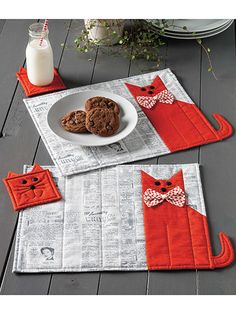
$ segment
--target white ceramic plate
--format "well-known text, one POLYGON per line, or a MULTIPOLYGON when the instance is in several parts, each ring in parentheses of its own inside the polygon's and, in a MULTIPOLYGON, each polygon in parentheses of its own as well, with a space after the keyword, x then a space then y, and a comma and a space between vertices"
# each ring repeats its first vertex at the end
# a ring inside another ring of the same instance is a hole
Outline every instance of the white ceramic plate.
POLYGON ((50 128, 56 135, 63 139, 76 144, 84 146, 101 146, 110 144, 118 141, 124 138, 133 131, 137 123, 138 119, 137 111, 133 105, 126 99, 118 95, 109 92, 98 90, 92 90, 90 91, 80 92, 70 95, 64 97, 52 105, 48 113, 47 117, 47 121, 50 128), (120 126, 118 130, 114 135, 107 137, 103 137, 89 133, 74 133, 68 132, 63 129, 60 124, 60 120, 62 116, 71 111, 78 110, 84 110, 84 104, 87 99, 96 96, 101 96, 109 98, 113 100, 119 104, 120 108, 120 126))
POLYGON ((216 28, 217 29, 201 32, 197 32, 193 34, 194 33, 184 32, 177 32, 165 30, 165 34, 173 36, 186 37, 196 36, 198 37, 207 35, 214 34, 217 32, 222 31, 220 30, 227 28, 225 27, 232 24, 232 20, 227 20, 229 21, 220 27, 216 28))
MULTIPOLYGON (((186 26, 189 33, 196 32, 201 32, 206 31, 213 30, 226 24, 229 20, 225 19, 178 19, 172 20, 174 19, 168 19, 170 20, 166 20, 167 24, 173 26, 169 26, 166 30, 174 32, 181 32, 181 28, 183 33, 187 31, 183 30, 183 26, 186 26)), ((159 20, 147 20, 150 22, 157 27, 159 25, 154 22, 159 20)))
POLYGON ((186 34, 181 35, 166 33, 161 36, 177 39, 192 39, 201 38, 205 38, 217 35, 224 31, 231 26, 231 24, 235 21, 233 20, 232 20, 223 27, 212 32, 204 33, 206 34, 200 34, 202 35, 196 34, 191 36, 187 36, 186 34))

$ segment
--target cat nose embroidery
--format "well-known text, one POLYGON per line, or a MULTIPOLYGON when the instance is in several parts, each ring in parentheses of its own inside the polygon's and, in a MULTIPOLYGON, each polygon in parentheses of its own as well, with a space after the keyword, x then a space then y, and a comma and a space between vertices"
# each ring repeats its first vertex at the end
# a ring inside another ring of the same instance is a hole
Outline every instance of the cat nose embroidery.
POLYGON ((166 192, 168 190, 165 188, 161 188, 162 193, 163 192, 166 192))
POLYGON ((35 186, 34 185, 30 185, 30 189, 33 190, 35 189, 35 186))

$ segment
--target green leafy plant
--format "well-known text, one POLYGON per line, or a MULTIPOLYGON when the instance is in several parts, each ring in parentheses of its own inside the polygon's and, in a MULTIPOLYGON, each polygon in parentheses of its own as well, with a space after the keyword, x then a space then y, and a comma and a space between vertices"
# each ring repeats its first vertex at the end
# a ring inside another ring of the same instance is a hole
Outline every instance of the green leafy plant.
POLYGON ((217 77, 214 70, 211 59, 210 54, 211 51, 209 47, 207 47, 202 43, 202 39, 198 38, 196 40, 199 45, 201 46, 207 57, 209 66, 208 68, 208 72, 211 72, 215 79, 217 80, 217 77))
MULTIPOLYGON (((114 53, 114 50, 108 48, 114 41, 116 44, 116 53, 121 54, 132 60, 137 59, 144 59, 156 62, 156 67, 158 68, 162 59, 161 52, 161 48, 165 43, 162 36, 165 34, 165 30, 171 26, 178 27, 174 25, 174 20, 170 23, 163 19, 161 20, 156 20, 156 24, 157 28, 151 23, 144 20, 127 20, 126 25, 123 32, 118 32, 114 30, 114 26, 121 25, 125 22, 122 20, 93 20, 88 24, 86 26, 75 40, 75 44, 78 50, 83 53, 86 53, 95 49, 99 46, 101 50, 106 47, 105 51, 108 52, 114 53), (98 22, 100 27, 104 27, 107 32, 107 36, 101 39, 91 38, 91 31, 98 26, 98 22)), ((213 67, 210 55, 210 49, 204 45, 202 39, 195 37, 196 41, 200 45, 207 57, 209 64, 208 71, 212 73, 217 80, 213 67)), ((187 26, 181 27, 182 30, 188 31, 187 26)))
MULTIPOLYGON (((109 43, 112 40, 117 42, 117 53, 121 53, 132 60, 136 59, 143 58, 147 60, 156 61, 157 68, 160 63, 160 49, 165 43, 162 38, 160 33, 155 32, 145 23, 141 20, 131 20, 126 23, 126 27, 121 35, 115 31, 111 31, 109 38, 101 39, 103 40, 92 39, 90 36, 90 31, 93 27, 97 27, 95 23, 89 25, 89 26, 82 30, 81 34, 75 39, 75 43, 78 50, 85 53, 95 49, 102 44, 106 46, 106 51, 108 52, 107 46, 110 46, 109 43)), ((101 23, 107 30, 111 29, 110 23, 106 23, 105 21, 101 23)), ((112 48, 111 51, 113 53, 112 48)))

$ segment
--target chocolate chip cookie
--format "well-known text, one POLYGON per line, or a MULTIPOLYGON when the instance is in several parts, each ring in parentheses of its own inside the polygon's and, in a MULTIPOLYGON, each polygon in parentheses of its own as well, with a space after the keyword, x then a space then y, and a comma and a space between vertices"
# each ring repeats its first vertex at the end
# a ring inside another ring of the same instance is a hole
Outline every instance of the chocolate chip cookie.
POLYGON ((77 111, 70 112, 64 115, 61 119, 61 126, 67 131, 75 133, 83 133, 88 132, 86 128, 85 121, 86 123, 86 112, 85 112, 81 110, 77 110, 77 111))
POLYGON ((115 134, 119 127, 120 123, 118 114, 113 110, 108 109, 104 108, 94 108, 87 112, 86 119, 86 127, 91 133, 106 137, 115 134))
POLYGON ((114 110, 115 113, 119 114, 120 110, 119 105, 114 101, 108 98, 103 97, 99 96, 94 97, 90 98, 86 101, 85 106, 86 111, 90 111, 91 109, 98 108, 109 109, 114 110))

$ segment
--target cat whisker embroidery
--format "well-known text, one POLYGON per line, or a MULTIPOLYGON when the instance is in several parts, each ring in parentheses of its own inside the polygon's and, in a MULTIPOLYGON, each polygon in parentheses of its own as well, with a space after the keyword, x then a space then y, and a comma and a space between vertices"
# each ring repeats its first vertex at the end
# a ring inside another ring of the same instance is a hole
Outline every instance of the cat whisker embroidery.
POLYGON ((32 190, 40 187, 44 187, 48 184, 46 183, 42 183, 38 182, 40 183, 30 185, 28 186, 16 186, 16 189, 14 190, 19 191, 26 191, 30 189, 32 190))
POLYGON ((38 197, 42 196, 43 192, 42 190, 37 190, 37 192, 34 190, 30 190, 27 192, 19 194, 20 201, 28 199, 34 199, 38 197))

